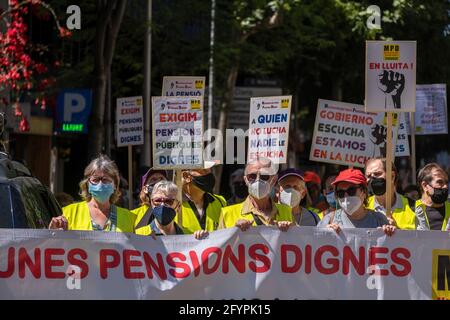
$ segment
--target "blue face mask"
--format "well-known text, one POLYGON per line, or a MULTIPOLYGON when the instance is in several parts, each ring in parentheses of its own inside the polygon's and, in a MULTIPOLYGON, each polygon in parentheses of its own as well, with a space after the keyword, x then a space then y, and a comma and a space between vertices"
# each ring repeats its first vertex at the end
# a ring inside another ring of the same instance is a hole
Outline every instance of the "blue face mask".
POLYGON ((108 201, 110 197, 114 192, 114 188, 112 183, 103 184, 102 182, 101 182, 97 184, 93 184, 89 181, 88 187, 88 191, 94 199, 95 198, 99 203, 104 203, 108 201))
POLYGON ((153 208, 152 212, 155 218, 158 222, 160 225, 165 226, 171 223, 174 219, 176 215, 176 211, 172 208, 164 205, 160 205, 158 206, 153 208))
POLYGON ((326 196, 326 200, 329 205, 334 208, 338 207, 337 206, 337 203, 335 198, 334 191, 327 193, 326 196))

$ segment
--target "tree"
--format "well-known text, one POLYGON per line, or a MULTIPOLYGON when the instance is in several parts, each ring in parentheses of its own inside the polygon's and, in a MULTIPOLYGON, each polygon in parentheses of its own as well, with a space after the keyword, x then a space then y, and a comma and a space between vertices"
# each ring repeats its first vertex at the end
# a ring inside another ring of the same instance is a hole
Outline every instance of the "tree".
MULTIPOLYGON (((220 110, 218 126, 218 130, 224 135, 226 131, 229 111, 231 110, 236 82, 241 64, 241 60, 244 48, 249 38, 253 36, 277 27, 281 24, 285 13, 290 11, 292 7, 298 4, 300 0, 278 0, 274 1, 260 0, 246 1, 236 0, 231 2, 227 0, 227 4, 219 3, 218 7, 218 11, 222 10, 226 12, 223 18, 231 20, 224 24, 231 29, 228 39, 218 45, 216 51, 220 55, 226 56, 225 61, 228 58, 229 63, 227 67, 228 71, 223 86, 223 95, 220 110)), ((216 186, 216 191, 220 186, 222 168, 218 167, 215 172, 217 181, 216 186)), ((224 61, 220 57, 218 61, 224 61)))
MULTIPOLYGON (((0 85, 2 90, 8 91, 15 109, 15 115, 21 119, 19 129, 22 131, 29 131, 29 125, 20 108, 19 102, 26 95, 30 96, 35 95, 35 105, 41 104, 42 109, 46 107, 45 92, 55 82, 53 78, 49 76, 49 66, 56 67, 59 65, 58 61, 44 61, 49 56, 44 54, 49 51, 46 45, 33 42, 29 35, 29 26, 25 21, 31 15, 35 16, 42 19, 51 15, 51 19, 53 19, 61 38, 70 36, 71 32, 60 26, 60 25, 53 8, 43 1, 39 0, 27 0, 20 2, 17 0, 10 0, 8 9, 3 11, 0 15, 0 20, 6 24, 5 32, 0 32, 0 85)), ((2 102, 6 105, 10 103, 7 99, 3 98, 2 102)))
POLYGON ((111 68, 112 60, 114 55, 117 37, 124 14, 127 0, 97 0, 97 21, 95 39, 94 66, 93 75, 94 79, 93 88, 93 107, 91 116, 89 122, 89 145, 88 154, 90 158, 95 157, 98 153, 102 152, 105 145, 105 111, 107 88, 107 84, 111 77, 111 68))

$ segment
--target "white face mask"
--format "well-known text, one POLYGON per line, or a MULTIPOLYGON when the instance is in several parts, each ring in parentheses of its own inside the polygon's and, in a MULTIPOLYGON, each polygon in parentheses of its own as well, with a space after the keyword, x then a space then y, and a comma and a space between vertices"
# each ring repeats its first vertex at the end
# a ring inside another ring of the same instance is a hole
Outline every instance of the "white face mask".
POLYGON ((248 190, 250 195, 258 200, 267 197, 270 193, 271 189, 271 185, 267 182, 262 180, 257 180, 250 184, 249 183, 248 190))
POLYGON ((302 198, 300 192, 292 188, 290 188, 283 190, 280 194, 280 203, 287 205, 292 208, 297 207, 299 204, 302 198))
POLYGON ((347 197, 338 199, 339 206, 342 208, 347 215, 351 216, 354 212, 358 210, 362 204, 362 199, 358 196, 349 196, 347 197))

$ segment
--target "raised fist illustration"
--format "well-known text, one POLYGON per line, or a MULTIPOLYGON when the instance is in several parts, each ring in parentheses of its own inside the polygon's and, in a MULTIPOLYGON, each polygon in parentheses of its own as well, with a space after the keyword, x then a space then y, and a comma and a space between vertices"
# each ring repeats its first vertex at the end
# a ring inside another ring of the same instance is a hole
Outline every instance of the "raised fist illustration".
POLYGON ((374 152, 373 157, 380 156, 384 156, 386 153, 386 140, 387 128, 378 124, 375 125, 375 126, 371 128, 371 136, 376 139, 374 140, 370 137, 369 137, 372 142, 374 145, 374 152), (378 152, 377 152, 376 148, 378 148, 378 152))
POLYGON ((378 87, 381 91, 385 93, 385 108, 393 108, 392 107, 399 109, 401 108, 401 95, 404 89, 405 85, 405 77, 403 74, 396 72, 383 70, 382 74, 379 74, 379 82, 378 87))

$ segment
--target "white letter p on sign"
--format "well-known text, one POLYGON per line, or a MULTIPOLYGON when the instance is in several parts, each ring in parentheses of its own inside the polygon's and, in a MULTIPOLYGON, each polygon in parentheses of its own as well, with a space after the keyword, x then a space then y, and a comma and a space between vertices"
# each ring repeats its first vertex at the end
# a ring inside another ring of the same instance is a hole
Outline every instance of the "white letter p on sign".
POLYGON ((86 106, 86 101, 83 95, 76 93, 66 93, 64 96, 64 122, 71 122, 72 120, 72 116, 74 113, 78 113, 84 110, 86 106))

